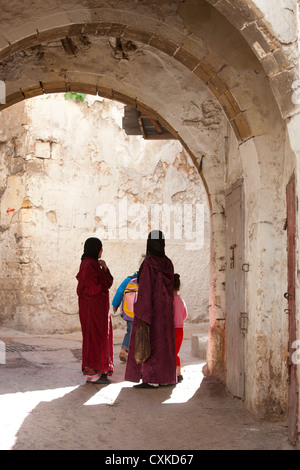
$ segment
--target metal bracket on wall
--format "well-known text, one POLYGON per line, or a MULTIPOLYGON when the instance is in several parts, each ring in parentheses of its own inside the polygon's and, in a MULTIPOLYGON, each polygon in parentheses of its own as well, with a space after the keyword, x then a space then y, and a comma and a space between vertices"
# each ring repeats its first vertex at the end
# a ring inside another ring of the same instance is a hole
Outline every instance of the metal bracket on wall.
POLYGON ((245 312, 240 312, 240 328, 242 332, 247 332, 248 330, 248 314, 245 312))

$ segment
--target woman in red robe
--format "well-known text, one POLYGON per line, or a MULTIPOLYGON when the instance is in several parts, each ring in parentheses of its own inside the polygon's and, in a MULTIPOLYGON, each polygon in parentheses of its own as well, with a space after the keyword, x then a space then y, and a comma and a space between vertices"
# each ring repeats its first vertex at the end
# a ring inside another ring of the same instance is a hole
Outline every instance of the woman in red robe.
POLYGON ((139 286, 138 297, 134 307, 134 318, 131 335, 125 374, 125 381, 139 382, 142 377, 142 383, 134 386, 138 388, 153 388, 159 385, 176 384, 177 380, 176 371, 176 355, 174 325, 173 294, 174 270, 172 262, 164 253, 165 241, 161 231, 151 231, 148 237, 146 257, 140 268, 138 279, 139 286), (151 356, 142 366, 137 364, 134 357, 135 336, 138 320, 145 322, 150 326, 151 356))
POLYGON ((103 250, 101 241, 97 238, 88 238, 85 243, 83 256, 82 254, 80 269, 76 277, 78 281, 77 292, 79 304, 79 314, 83 338, 82 349, 82 373, 87 376, 87 382, 97 383, 108 383, 108 377, 114 372, 113 355, 113 340, 112 323, 109 311, 109 289, 113 283, 113 278, 105 262, 101 258, 103 250))

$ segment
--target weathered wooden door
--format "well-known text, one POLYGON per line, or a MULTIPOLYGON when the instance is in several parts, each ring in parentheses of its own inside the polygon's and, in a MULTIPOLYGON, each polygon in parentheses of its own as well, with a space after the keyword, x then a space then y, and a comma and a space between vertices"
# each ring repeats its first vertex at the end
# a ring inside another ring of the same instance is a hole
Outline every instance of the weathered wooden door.
POLYGON ((226 304, 226 323, 225 327, 226 349, 226 381, 227 387, 230 393, 237 397, 244 398, 244 338, 247 328, 247 315, 245 311, 245 288, 244 255, 244 204, 243 181, 239 179, 230 189, 226 195, 226 304))
POLYGON ((288 277, 288 288, 285 296, 288 302, 288 307, 287 312, 289 316, 289 339, 288 350, 289 354, 288 361, 289 391, 288 434, 289 432, 289 439, 293 444, 297 444, 298 434, 298 390, 297 365, 295 361, 293 361, 293 355, 295 351, 295 342, 297 338, 296 327, 296 292, 295 288, 296 280, 296 206, 295 183, 295 173, 291 177, 286 189, 287 213, 287 233, 288 277))

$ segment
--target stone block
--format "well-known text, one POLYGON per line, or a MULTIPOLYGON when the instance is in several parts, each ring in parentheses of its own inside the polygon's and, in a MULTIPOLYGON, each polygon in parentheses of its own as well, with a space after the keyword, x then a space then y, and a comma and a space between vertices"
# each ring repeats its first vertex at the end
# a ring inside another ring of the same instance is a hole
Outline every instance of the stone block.
POLYGON ((92 23, 85 24, 82 30, 82 34, 85 35, 94 35, 96 34, 99 23, 94 23, 96 22, 92 23))
MULTIPOLYGON (((225 2, 234 4, 234 7, 239 16, 243 18, 247 23, 251 23, 257 21, 258 21, 263 17, 263 13, 260 10, 255 4, 255 2, 252 2, 251 7, 243 0, 222 0, 225 2)), ((232 18, 228 17, 227 17, 229 21, 233 23, 232 18)))
POLYGON ((65 26, 57 27, 50 30, 40 31, 39 29, 37 35, 39 42, 43 43, 47 43, 51 41, 55 41, 65 37, 68 35, 69 28, 66 24, 65 26))
POLYGON ((117 101, 119 101, 132 107, 135 108, 136 104, 136 99, 133 97, 129 97, 129 96, 119 92, 115 90, 112 90, 113 94, 113 98, 117 101))
POLYGON ((239 115, 235 117, 233 121, 238 131, 239 137, 240 135, 241 140, 245 140, 249 139, 252 135, 248 122, 244 114, 242 113, 239 114, 239 115))
MULTIPOLYGON (((106 22, 102 23, 99 23, 97 27, 97 29, 95 35, 100 36, 109 36, 112 27, 112 23, 106 22)), ((124 31, 125 27, 124 25, 123 28, 122 32, 124 31)))
POLYGON ((101 86, 97 86, 97 91, 98 95, 104 98, 111 99, 113 99, 113 90, 110 88, 103 87, 101 86))
POLYGON ((259 59, 260 59, 264 56, 272 51, 274 47, 272 43, 270 43, 268 39, 264 34, 258 27, 256 23, 252 23, 245 28, 241 32, 249 44, 254 50, 259 59))
POLYGON ((1 35, 0 36, 0 50, 4 49, 5 47, 9 46, 9 42, 1 35))
POLYGON ((7 58, 9 57, 11 49, 11 46, 9 45, 7 46, 2 49, 1 48, 0 55, 0 62, 1 62, 7 58))
MULTIPOLYGON (((235 102, 238 108, 242 112, 252 107, 253 106, 253 102, 252 97, 249 90, 245 87, 240 84, 239 85, 235 87, 230 90, 230 94, 235 102)), ((228 95, 226 94, 227 98, 229 99, 228 95)))
POLYGON ((270 82, 275 96, 280 109, 281 114, 284 119, 291 116, 299 111, 299 105, 293 103, 294 83, 298 80, 296 67, 295 70, 287 70, 280 73, 270 78, 270 82))
POLYGON ((173 57, 180 62, 190 70, 194 70, 199 64, 199 59, 193 55, 188 51, 182 48, 179 48, 173 57))
POLYGON ((87 94, 96 95, 97 93, 97 87, 96 85, 88 84, 77 82, 73 82, 71 83, 70 84, 69 89, 72 93, 73 90, 74 92, 87 94))
POLYGON ((60 143, 56 143, 54 142, 52 143, 51 156, 53 160, 59 160, 63 157, 62 146, 60 143))
POLYGON ((213 72, 209 73, 203 68, 201 64, 192 72, 205 83, 207 84, 212 76, 213 76, 213 72))
POLYGON ((130 26, 127 26, 127 27, 124 33, 124 37, 133 41, 137 41, 141 42, 145 44, 148 44, 151 38, 152 34, 151 32, 138 28, 130 26))
POLYGON ((23 22, 21 25, 21 22, 17 28, 9 28, 9 26, 6 27, 6 29, 2 28, 1 33, 2 37, 6 39, 12 46, 16 43, 18 43, 22 41, 31 36, 36 36, 36 29, 37 31, 36 25, 32 22, 28 22, 30 23, 23 22))
POLYGON ((44 92, 42 87, 40 85, 36 85, 31 87, 21 89, 21 90, 24 95, 25 99, 30 98, 41 95, 44 92))
POLYGON ((0 111, 10 106, 19 102, 20 101, 24 100, 24 94, 20 91, 16 91, 18 92, 13 93, 8 96, 6 96, 6 103, 0 106, 0 111))
POLYGON ((175 43, 170 41, 163 37, 156 34, 154 34, 151 39, 149 44, 154 47, 160 50, 168 55, 172 57, 176 51, 178 47, 175 43))
POLYGON ((62 81, 56 81, 52 82, 43 82, 42 85, 43 89, 45 93, 54 93, 65 92, 69 91, 69 85, 62 81))
POLYGON ((68 37, 76 37, 80 36, 85 25, 85 23, 80 23, 78 24, 73 24, 69 26, 68 31, 68 37))
POLYGON ((239 10, 238 10, 229 2, 225 0, 218 3, 217 6, 218 11, 229 20, 231 24, 232 24, 239 30, 240 30, 244 27, 247 22, 239 10))
MULTIPOLYGON (((284 50, 282 49, 278 49, 273 52, 273 56, 276 61, 278 65, 279 70, 281 70, 288 69, 293 61, 289 54, 286 54, 284 50)), ((298 58, 298 57, 296 52, 296 63, 298 58)), ((293 56, 293 53, 291 53, 291 56, 293 56)))
POLYGON ((212 76, 211 82, 221 95, 225 93, 228 89, 228 88, 225 82, 217 75, 216 74, 213 78, 212 76))
POLYGON ((225 95, 227 99, 229 104, 227 105, 231 107, 233 112, 232 113, 231 115, 236 115, 240 113, 241 111, 241 110, 237 102, 233 96, 230 90, 225 93, 225 95))
POLYGON ((267 75, 270 76, 274 75, 280 72, 280 69, 276 60, 275 59, 273 54, 271 53, 270 53, 261 58, 261 62, 264 69, 267 75))
POLYGON ((208 335, 201 333, 195 333, 197 334, 192 334, 191 341, 191 343, 192 355, 201 359, 206 360, 207 352, 208 339, 208 335))
POLYGON ((49 159, 51 156, 50 146, 50 142, 36 142, 35 147, 35 156, 38 158, 45 159, 49 159))
POLYGON ((18 41, 11 45, 10 54, 11 55, 15 54, 15 53, 20 51, 25 50, 30 47, 32 47, 38 44, 38 38, 37 33, 36 33, 29 36, 18 41))

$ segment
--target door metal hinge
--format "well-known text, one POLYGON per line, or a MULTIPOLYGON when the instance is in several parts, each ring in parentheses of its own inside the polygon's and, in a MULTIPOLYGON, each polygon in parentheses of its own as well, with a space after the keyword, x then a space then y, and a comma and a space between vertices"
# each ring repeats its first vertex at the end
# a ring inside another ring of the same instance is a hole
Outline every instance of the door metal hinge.
POLYGON ((248 314, 245 312, 240 312, 240 328, 242 332, 247 332, 248 330, 248 314))

